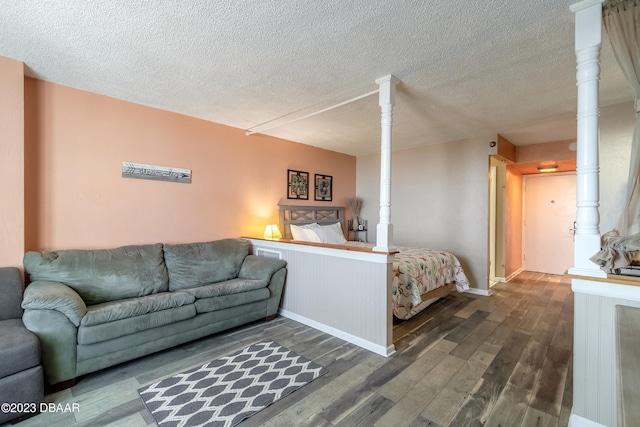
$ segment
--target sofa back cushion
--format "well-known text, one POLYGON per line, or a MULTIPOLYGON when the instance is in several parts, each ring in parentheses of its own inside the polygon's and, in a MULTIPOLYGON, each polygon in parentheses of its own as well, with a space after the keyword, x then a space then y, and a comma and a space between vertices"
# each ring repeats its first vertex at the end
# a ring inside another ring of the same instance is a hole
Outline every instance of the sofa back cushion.
POLYGON ((239 239, 224 239, 218 241, 172 245, 164 244, 165 261, 168 269, 169 279, 169 287, 171 291, 196 287, 232 279, 237 277, 243 262, 249 251, 249 242, 239 239))
POLYGON ((114 249, 94 250, 63 250, 51 252, 26 252, 24 259, 24 266, 32 281, 39 280, 62 282, 75 290, 88 305, 129 298, 144 296, 168 290, 168 275, 163 256, 162 244, 153 244, 118 247, 114 249))

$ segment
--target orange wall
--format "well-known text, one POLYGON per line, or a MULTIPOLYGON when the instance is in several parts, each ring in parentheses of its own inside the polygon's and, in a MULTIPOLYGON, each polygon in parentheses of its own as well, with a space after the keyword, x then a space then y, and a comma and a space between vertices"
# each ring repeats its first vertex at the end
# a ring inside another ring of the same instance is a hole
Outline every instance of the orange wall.
POLYGON ((506 210, 505 273, 505 277, 507 278, 522 268, 522 205, 523 201, 522 184, 522 176, 515 171, 513 166, 507 166, 506 175, 506 210))
POLYGON ((25 244, 24 161, 24 67, 22 62, 0 56, 0 267, 12 266, 21 267, 25 244))
POLYGON ((263 135, 246 136, 243 130, 28 78, 25 81, 27 168, 31 177, 27 190, 27 209, 34 214, 27 219, 27 249, 105 248, 128 244, 163 242, 169 243, 200 241, 245 235, 262 235, 265 225, 278 220, 277 203, 345 206, 347 199, 355 195, 356 161, 354 157, 263 135), (333 203, 314 201, 312 190, 306 202, 286 199, 287 168, 309 172, 311 182, 315 173, 333 175, 333 203), (186 168, 192 170, 192 184, 121 178, 122 161, 186 168))

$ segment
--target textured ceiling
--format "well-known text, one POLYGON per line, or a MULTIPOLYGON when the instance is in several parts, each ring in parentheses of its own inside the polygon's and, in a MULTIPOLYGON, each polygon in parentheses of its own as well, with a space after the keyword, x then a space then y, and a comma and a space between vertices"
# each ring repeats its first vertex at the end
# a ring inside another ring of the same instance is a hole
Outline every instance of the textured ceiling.
MULTIPOLYGON (((28 76, 245 129, 293 112, 291 119, 378 88, 373 80, 392 73, 401 79, 394 116, 394 149, 500 134, 519 145, 575 138, 576 95, 572 0, 515 1, 511 0, 337 0, 333 1, 295 0, 194 0, 190 1, 72 0, 3 0, 0 4, 0 55, 23 61, 28 76)), ((338 109, 266 132, 275 136, 354 155, 378 152, 380 114, 375 95, 338 109)), ((631 96, 605 39, 602 57, 601 106, 632 100, 631 96)))

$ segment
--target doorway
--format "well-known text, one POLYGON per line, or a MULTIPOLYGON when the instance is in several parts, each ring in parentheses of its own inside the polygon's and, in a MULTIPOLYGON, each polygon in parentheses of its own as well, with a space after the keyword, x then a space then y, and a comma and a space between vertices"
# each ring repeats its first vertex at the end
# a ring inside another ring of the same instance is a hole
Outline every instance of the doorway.
POLYGON ((553 274, 563 274, 574 264, 573 225, 575 220, 576 182, 576 173, 564 173, 548 175, 528 175, 524 176, 523 189, 524 194, 523 201, 523 270, 553 274))
POLYGON ((506 162, 503 160, 494 156, 490 156, 488 180, 489 180, 489 202, 488 247, 489 254, 487 267, 488 269, 489 288, 499 282, 505 282, 505 269, 506 217, 506 162))

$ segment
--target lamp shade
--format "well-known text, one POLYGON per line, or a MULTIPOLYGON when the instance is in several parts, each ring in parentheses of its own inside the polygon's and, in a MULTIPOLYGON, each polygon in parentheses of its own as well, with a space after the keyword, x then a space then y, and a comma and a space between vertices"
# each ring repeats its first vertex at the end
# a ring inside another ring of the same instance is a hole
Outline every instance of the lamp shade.
POLYGON ((264 238, 269 239, 278 239, 282 238, 282 235, 277 225, 275 224, 270 224, 266 226, 264 234, 264 238))

